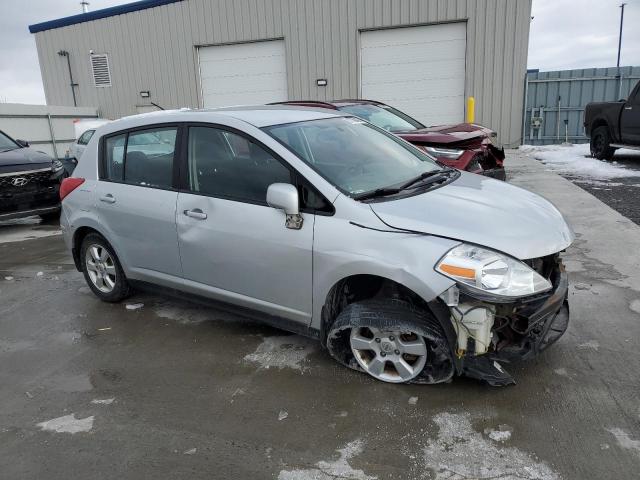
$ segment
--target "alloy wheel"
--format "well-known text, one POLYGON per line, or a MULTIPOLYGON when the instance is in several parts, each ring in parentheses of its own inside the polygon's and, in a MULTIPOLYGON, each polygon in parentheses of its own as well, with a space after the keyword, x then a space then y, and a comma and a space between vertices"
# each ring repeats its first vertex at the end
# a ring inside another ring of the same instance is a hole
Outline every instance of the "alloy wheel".
POLYGON ((116 284, 116 269, 114 260, 108 251, 104 246, 97 244, 92 244, 87 248, 85 256, 85 262, 88 275, 94 286, 102 293, 108 293, 112 292, 116 284))
POLYGON ((378 380, 394 383, 408 382, 417 376, 423 369, 427 359, 427 347, 423 337, 413 332, 407 331, 392 331, 382 330, 372 327, 358 327, 351 329, 350 344, 352 352, 357 362, 365 371, 378 380))

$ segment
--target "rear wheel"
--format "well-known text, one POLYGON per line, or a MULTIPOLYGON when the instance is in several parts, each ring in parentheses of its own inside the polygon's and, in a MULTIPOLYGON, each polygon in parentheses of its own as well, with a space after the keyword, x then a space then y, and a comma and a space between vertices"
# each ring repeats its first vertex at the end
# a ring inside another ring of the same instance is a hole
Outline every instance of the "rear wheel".
POLYGON ((95 295, 105 302, 117 302, 122 300, 130 295, 130 288, 124 272, 116 255, 109 243, 99 234, 92 233, 86 236, 83 241, 80 254, 81 266, 86 282, 95 295))
POLYGON ((450 380, 454 373, 453 358, 444 334, 439 324, 430 312, 398 299, 383 298, 367 300, 350 304, 339 314, 331 328, 327 340, 327 346, 332 357, 344 365, 366 373, 378 380, 393 383, 438 383, 450 380))
POLYGON ((592 157, 602 160, 610 160, 612 159, 616 149, 610 146, 610 137, 608 127, 604 126, 597 127, 591 134, 590 149, 592 157))

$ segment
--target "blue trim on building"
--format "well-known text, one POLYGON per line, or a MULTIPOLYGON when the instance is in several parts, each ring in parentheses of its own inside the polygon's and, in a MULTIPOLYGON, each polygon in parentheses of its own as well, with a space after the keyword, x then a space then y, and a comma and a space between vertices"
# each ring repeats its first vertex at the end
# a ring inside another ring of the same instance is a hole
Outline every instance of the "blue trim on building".
POLYGON ((28 26, 31 34, 35 33, 58 28, 114 16, 142 10, 160 6, 178 2, 184 0, 142 0, 136 2, 112 7, 53 20, 40 23, 28 26))

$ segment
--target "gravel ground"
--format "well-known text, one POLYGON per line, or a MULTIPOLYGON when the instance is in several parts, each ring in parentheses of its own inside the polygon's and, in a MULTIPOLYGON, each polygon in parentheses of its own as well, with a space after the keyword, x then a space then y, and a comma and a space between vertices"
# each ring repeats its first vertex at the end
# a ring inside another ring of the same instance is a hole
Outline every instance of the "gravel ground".
POLYGON ((584 189, 612 208, 640 226, 640 152, 625 150, 617 152, 611 162, 602 161, 602 173, 599 168, 594 168, 594 162, 601 162, 587 156, 588 148, 585 144, 585 151, 581 153, 585 163, 585 171, 580 171, 580 164, 565 163, 555 158, 548 159, 549 152, 532 151, 527 154, 536 158, 552 170, 584 189), (615 176, 615 170, 625 174, 625 176, 615 176))

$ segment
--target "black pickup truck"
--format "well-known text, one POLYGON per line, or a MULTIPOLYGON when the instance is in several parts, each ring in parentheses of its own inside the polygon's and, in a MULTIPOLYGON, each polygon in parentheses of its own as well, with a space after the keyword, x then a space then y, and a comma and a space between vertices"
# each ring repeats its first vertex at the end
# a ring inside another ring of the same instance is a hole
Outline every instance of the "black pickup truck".
POLYGON ((592 156, 602 160, 611 160, 617 148, 628 148, 640 150, 640 81, 635 87, 627 100, 622 100, 614 102, 596 102, 587 104, 584 117, 585 134, 590 137, 590 147, 592 156))

